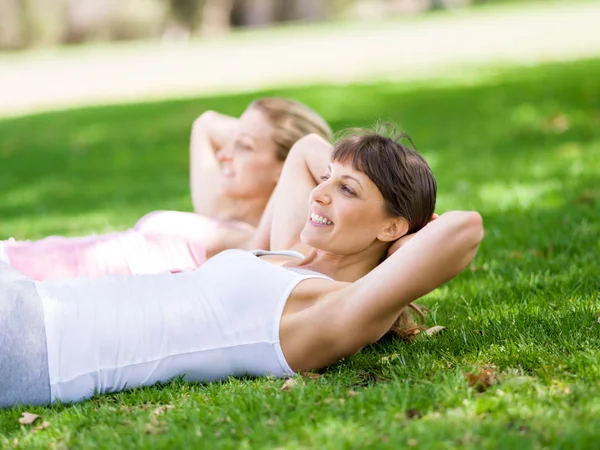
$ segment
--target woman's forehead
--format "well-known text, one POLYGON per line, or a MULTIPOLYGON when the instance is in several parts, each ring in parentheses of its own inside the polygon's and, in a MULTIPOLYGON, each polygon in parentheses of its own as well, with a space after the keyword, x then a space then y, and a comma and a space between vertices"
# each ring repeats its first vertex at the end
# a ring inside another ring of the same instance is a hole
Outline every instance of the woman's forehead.
POLYGON ((255 109, 249 109, 244 112, 240 118, 238 126, 238 135, 249 137, 253 139, 269 139, 273 128, 263 113, 255 109))
POLYGON ((350 160, 343 161, 345 162, 337 161, 332 161, 329 166, 329 170, 333 175, 341 177, 351 177, 357 179, 361 186, 366 190, 375 190, 379 192, 379 190, 374 182, 363 172, 355 168, 350 160))

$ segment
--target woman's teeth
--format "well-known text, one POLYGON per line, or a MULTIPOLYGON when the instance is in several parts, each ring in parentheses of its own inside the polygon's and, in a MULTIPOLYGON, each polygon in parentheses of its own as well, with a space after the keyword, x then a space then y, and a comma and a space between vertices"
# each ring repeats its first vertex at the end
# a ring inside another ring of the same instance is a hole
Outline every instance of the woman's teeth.
POLYGON ((311 213, 310 217, 312 221, 318 223, 327 225, 331 225, 334 223, 326 218, 314 213, 311 213))

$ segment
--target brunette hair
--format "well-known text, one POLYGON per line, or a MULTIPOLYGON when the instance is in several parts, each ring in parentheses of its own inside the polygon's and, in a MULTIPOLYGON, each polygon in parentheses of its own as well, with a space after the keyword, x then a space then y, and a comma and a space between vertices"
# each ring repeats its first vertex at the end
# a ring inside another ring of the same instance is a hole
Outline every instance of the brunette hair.
POLYGON ((355 170, 365 173, 375 184, 383 195, 386 212, 391 216, 405 218, 409 225, 408 234, 418 231, 430 221, 435 209, 437 186, 435 178, 427 162, 416 150, 409 136, 405 133, 397 133, 391 124, 378 125, 377 131, 358 129, 345 130, 342 138, 335 143, 332 152, 332 160, 343 163, 350 162, 355 170), (409 141, 411 148, 400 142, 404 139, 409 141))
MULTIPOLYGON (((350 162, 354 169, 365 173, 375 184, 383 195, 386 212, 391 216, 405 218, 409 225, 408 234, 416 232, 429 222, 434 212, 437 192, 437 184, 432 171, 426 161, 417 151, 410 137, 405 133, 399 133, 392 124, 379 124, 375 131, 360 129, 351 129, 343 132, 342 138, 335 143, 332 152, 332 160, 343 163, 350 162), (411 147, 403 144, 402 140, 407 140, 411 147)), ((422 324, 424 318, 422 307, 412 304, 404 308, 386 335, 410 340, 424 328, 422 324), (417 321, 411 313, 417 314, 417 321)))

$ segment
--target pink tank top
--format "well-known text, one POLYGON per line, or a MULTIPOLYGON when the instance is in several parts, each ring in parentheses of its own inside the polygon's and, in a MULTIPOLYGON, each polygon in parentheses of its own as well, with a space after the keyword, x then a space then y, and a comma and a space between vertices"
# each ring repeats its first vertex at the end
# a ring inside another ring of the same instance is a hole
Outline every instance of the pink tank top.
POLYGON ((35 280, 61 279, 80 277, 94 278, 108 274, 119 274, 128 275, 186 271, 196 269, 206 261, 206 243, 210 236, 210 219, 188 213, 162 211, 147 215, 139 221, 135 228, 126 231, 81 237, 65 237, 53 236, 37 241, 18 241, 11 239, 0 243, 4 254, 4 258, 9 264, 35 280))

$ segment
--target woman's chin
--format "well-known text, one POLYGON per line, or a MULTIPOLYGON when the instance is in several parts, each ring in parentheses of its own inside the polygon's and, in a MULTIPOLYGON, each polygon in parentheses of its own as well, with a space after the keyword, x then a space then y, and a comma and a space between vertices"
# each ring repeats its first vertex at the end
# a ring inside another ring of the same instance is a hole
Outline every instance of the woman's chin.
POLYGON ((245 197, 244 192, 240 192, 240 188, 239 190, 234 184, 228 183, 222 183, 221 186, 221 195, 232 199, 245 197))
POLYGON ((307 225, 302 231, 300 235, 300 240, 302 244, 312 247, 316 249, 322 249, 326 244, 323 240, 322 236, 315 236, 312 230, 308 229, 309 225, 307 225))

